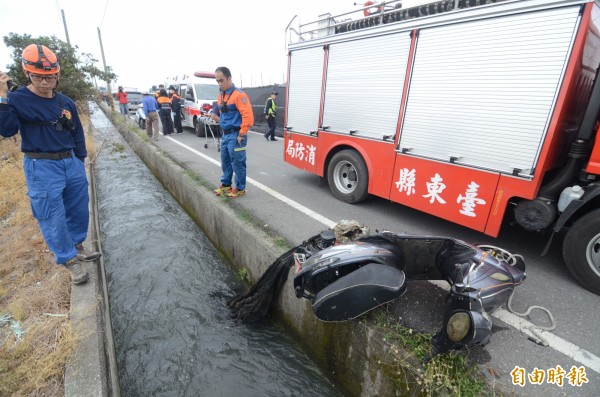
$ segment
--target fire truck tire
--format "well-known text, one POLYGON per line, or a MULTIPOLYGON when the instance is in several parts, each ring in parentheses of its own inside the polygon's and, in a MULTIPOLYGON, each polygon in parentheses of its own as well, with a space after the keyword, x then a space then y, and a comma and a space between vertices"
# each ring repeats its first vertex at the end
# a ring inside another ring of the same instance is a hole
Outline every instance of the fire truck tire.
POLYGON ((139 118, 139 125, 140 129, 145 130, 146 128, 146 121, 147 120, 139 118))
POLYGON ((563 254, 564 260, 568 269, 572 275, 582 286, 600 296, 600 210, 595 210, 583 216, 574 223, 566 234, 563 244, 563 254))
POLYGON ((195 134, 199 137, 205 137, 205 133, 204 124, 201 120, 197 120, 194 125, 195 134))
POLYGON ((355 150, 342 150, 334 155, 329 164, 327 172, 328 183, 333 194, 336 198, 347 203, 357 203, 365 200, 368 196, 368 171, 364 161, 360 155, 355 150))

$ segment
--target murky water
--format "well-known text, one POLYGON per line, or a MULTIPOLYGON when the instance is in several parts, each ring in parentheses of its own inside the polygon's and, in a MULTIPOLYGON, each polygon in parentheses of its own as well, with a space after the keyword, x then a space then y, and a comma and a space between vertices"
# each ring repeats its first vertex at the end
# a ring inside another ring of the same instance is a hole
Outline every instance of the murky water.
POLYGON ((241 289, 239 283, 208 239, 148 170, 98 108, 94 104, 92 117, 98 143, 107 138, 96 164, 95 172, 101 232, 122 396, 277 396, 341 396, 320 373, 289 336, 275 324, 267 323, 251 326, 235 323, 229 317, 223 300, 241 289))

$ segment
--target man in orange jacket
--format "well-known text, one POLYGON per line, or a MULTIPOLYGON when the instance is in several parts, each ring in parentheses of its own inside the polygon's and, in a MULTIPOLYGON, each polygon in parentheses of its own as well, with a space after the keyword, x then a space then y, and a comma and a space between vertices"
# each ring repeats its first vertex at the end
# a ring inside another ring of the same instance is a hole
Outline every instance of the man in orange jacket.
POLYGON ((214 192, 218 195, 224 194, 228 197, 234 198, 246 195, 246 155, 247 133, 254 122, 254 118, 251 104, 248 95, 233 85, 230 70, 226 67, 218 67, 215 72, 215 78, 219 86, 220 90, 215 111, 211 116, 213 120, 220 123, 223 135, 221 146, 221 165, 223 173, 220 186, 214 192), (236 187, 232 188, 233 173, 235 173, 236 181, 236 187))

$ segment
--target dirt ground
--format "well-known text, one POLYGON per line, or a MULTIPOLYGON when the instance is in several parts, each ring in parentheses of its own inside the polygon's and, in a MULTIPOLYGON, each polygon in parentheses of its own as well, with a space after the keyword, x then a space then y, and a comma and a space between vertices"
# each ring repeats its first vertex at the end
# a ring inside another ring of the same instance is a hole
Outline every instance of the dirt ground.
MULTIPOLYGON (((0 137, 0 396, 63 396, 65 366, 76 347, 77 337, 73 332, 69 319, 71 284, 69 272, 63 267, 57 266, 43 239, 37 222, 32 216, 22 167, 23 157, 20 148, 20 136, 9 138, 0 137)), ((82 115, 83 126, 87 125, 87 118, 82 115)))

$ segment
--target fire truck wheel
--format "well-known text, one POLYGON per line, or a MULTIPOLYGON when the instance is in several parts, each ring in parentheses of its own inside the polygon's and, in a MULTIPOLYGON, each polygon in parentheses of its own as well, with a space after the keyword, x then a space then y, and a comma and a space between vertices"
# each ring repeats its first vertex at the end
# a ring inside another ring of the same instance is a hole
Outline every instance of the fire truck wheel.
POLYGON ((140 118, 139 121, 139 125, 140 129, 145 130, 146 128, 146 124, 145 126, 146 120, 140 118))
POLYGON ((588 290, 600 295, 600 210, 595 210, 585 215, 575 222, 566 234, 563 244, 563 256, 568 269, 575 279, 588 290))
POLYGON ((329 164, 327 174, 329 186, 334 196, 340 200, 349 203, 357 203, 362 201, 368 197, 368 172, 364 161, 360 155, 354 150, 343 150, 334 155, 329 164))
POLYGON ((202 121, 198 120, 197 120, 194 125, 195 134, 199 137, 205 137, 205 133, 204 124, 202 121))

